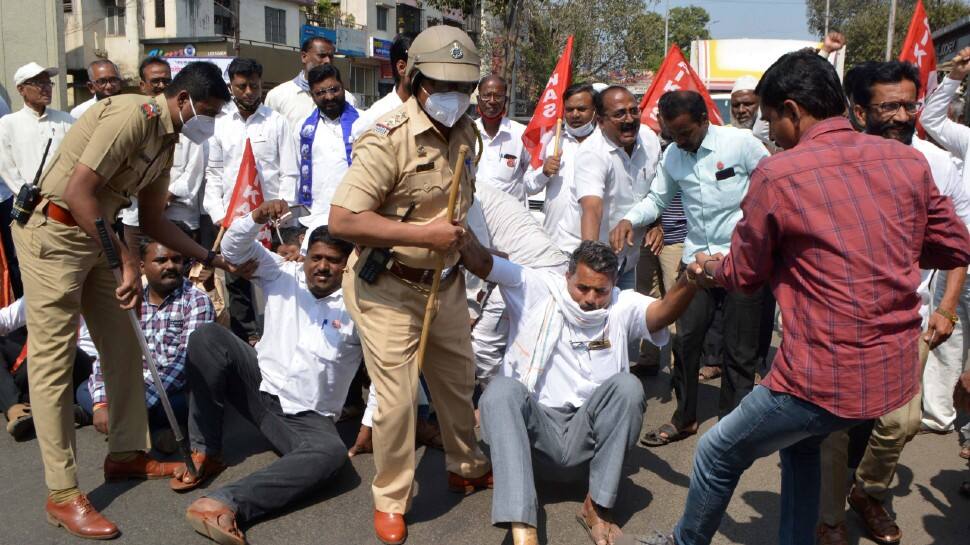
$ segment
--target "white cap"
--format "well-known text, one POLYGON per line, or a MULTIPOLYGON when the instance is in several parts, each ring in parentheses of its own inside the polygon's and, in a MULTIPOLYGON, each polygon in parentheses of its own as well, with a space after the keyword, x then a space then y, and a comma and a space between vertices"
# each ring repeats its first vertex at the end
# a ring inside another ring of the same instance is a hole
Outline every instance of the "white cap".
POLYGON ((736 80, 732 89, 731 94, 742 91, 754 91, 760 81, 752 75, 745 75, 736 80))
POLYGON ((31 62, 19 68, 14 75, 14 85, 17 86, 30 79, 42 73, 46 73, 52 77, 58 74, 59 70, 55 67, 51 67, 45 68, 35 62, 31 62))

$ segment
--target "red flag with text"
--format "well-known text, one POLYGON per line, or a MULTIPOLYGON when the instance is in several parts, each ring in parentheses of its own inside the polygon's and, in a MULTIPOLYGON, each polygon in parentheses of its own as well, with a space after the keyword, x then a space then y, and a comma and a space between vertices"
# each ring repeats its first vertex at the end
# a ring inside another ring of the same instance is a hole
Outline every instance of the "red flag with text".
POLYGON ((707 106, 709 119, 712 124, 723 125, 723 120, 717 108, 700 78, 688 63, 679 47, 675 43, 670 49, 666 57, 654 77, 650 87, 644 95, 640 104, 641 118, 641 123, 646 125, 656 132, 660 132, 658 120, 658 103, 662 95, 670 91, 687 90, 695 91, 701 94, 707 106))
POLYGON ((537 168, 541 165, 543 160, 542 155, 544 147, 548 145, 554 137, 557 125, 563 117, 564 111, 562 95, 571 83, 571 62, 573 42, 573 37, 569 35, 563 53, 543 92, 532 117, 523 134, 522 140, 525 148, 530 154, 532 167, 537 168))
POLYGON ((900 61, 912 63, 918 68, 920 79, 920 88, 917 98, 920 102, 937 87, 937 61, 927 14, 924 7, 922 0, 918 0, 899 58, 900 61))
MULTIPOLYGON (((234 219, 248 215, 263 203, 264 199, 255 158, 252 149, 251 141, 247 138, 244 153, 240 165, 233 191, 222 225, 223 229, 228 229, 234 219)), ((261 229, 257 239, 266 247, 270 246, 270 238, 268 224, 261 229)))

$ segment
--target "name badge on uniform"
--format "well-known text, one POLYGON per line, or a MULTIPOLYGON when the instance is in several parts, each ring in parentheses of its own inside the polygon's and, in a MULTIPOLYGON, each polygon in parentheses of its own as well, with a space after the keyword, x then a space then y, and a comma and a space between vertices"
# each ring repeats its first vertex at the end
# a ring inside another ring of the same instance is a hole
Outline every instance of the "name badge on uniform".
POLYGON ((722 181, 728 179, 736 175, 734 167, 728 167, 730 168, 723 169, 716 172, 715 176, 717 181, 722 181))
POLYGON ((417 173, 429 171, 433 170, 435 166, 434 162, 427 163, 421 164, 414 169, 417 173))

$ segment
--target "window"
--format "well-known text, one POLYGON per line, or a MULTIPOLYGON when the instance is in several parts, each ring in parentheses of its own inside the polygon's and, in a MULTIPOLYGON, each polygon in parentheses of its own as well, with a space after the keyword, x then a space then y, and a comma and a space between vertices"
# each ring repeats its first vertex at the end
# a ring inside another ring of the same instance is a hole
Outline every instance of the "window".
POLYGON ((65 13, 69 13, 73 11, 73 0, 63 0, 63 10, 65 13))
POLYGON ((234 13, 231 4, 231 0, 214 0, 214 14, 213 18, 214 34, 225 36, 233 36, 235 31, 234 20, 234 13))
POLYGON ((105 15, 106 35, 113 36, 121 36, 125 35, 125 7, 122 5, 108 4, 105 7, 106 17, 105 15))
POLYGON ((265 19, 266 41, 272 43, 286 43, 286 39, 285 18, 286 12, 281 9, 272 8, 267 6, 265 8, 265 19))
POLYGON ((376 22, 377 30, 382 31, 388 31, 387 25, 389 10, 387 7, 381 6, 376 6, 376 22))
POLYGON ((166 26, 165 17, 165 0, 154 0, 155 16, 155 28, 163 28, 166 26))

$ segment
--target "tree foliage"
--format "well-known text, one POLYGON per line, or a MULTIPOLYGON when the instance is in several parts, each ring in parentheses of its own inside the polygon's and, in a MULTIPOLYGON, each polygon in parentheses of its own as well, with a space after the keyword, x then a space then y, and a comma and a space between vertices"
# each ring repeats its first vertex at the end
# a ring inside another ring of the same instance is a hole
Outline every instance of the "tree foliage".
MULTIPOLYGON (((884 60, 889 16, 889 2, 885 0, 830 0, 830 16, 829 29, 842 32, 846 36, 847 46, 846 67, 870 60, 884 60)), ((930 20, 931 29, 938 29, 970 14, 970 6, 965 0, 924 0, 924 5, 930 20)), ((892 58, 898 57, 901 46, 907 32, 916 4, 916 0, 898 0, 894 28, 892 58)), ((807 0, 807 12, 810 31, 822 36, 825 26, 825 0, 807 0)))
MULTIPOLYGON (((666 54, 664 43, 664 19, 663 14, 651 11, 639 15, 631 22, 632 34, 641 39, 628 41, 626 45, 629 67, 657 71, 666 54)), ((676 44, 684 51, 685 55, 689 55, 691 41, 699 39, 710 39, 710 33, 707 27, 710 22, 710 16, 704 8, 693 6, 671 8, 669 16, 669 42, 667 47, 676 44)))

